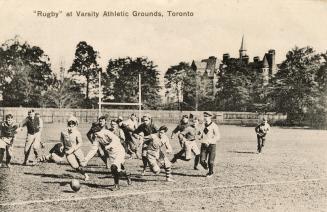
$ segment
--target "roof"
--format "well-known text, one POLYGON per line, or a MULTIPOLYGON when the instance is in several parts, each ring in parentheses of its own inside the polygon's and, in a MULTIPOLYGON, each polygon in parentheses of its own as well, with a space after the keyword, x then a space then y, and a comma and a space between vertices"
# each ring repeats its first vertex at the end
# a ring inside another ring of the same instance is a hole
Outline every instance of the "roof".
POLYGON ((268 60, 266 56, 266 54, 263 59, 263 68, 268 68, 269 66, 268 60))
POLYGON ((193 60, 192 65, 194 64, 195 65, 197 70, 200 69, 206 69, 207 63, 206 62, 196 61, 193 60))

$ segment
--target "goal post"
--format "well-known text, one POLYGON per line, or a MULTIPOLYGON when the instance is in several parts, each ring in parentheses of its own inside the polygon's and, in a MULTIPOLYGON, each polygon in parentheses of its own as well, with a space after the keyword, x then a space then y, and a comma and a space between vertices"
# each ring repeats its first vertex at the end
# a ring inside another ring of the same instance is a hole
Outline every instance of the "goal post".
POLYGON ((120 106, 118 105, 127 106, 138 106, 139 110, 138 109, 139 123, 141 119, 142 102, 141 85, 141 74, 138 75, 138 88, 139 86, 138 93, 138 103, 130 103, 112 102, 103 102, 102 99, 102 93, 101 76, 101 72, 99 75, 99 92, 98 107, 99 105, 98 112, 98 116, 99 118, 102 114, 102 105, 113 105, 120 106))

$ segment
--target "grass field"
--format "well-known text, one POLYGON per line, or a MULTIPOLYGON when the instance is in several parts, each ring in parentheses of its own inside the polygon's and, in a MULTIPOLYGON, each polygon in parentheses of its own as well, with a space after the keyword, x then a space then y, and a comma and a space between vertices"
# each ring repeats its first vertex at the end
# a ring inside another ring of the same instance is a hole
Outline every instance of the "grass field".
MULTIPOLYGON (((126 180, 121 180, 121 190, 112 192, 113 180, 111 175, 99 158, 93 158, 87 168, 90 178, 87 182, 81 181, 82 187, 80 191, 76 193, 72 192, 68 183, 74 178, 82 178, 79 174, 75 173, 69 165, 58 165, 51 163, 45 163, 38 166, 20 166, 23 160, 24 132, 19 133, 14 152, 13 165, 11 169, 0 169, 0 211, 327 211, 327 131, 300 129, 293 129, 273 128, 267 141, 262 154, 256 154, 256 137, 253 128, 222 125, 220 129, 222 136, 221 142, 217 146, 217 154, 215 166, 215 176, 209 179, 205 178, 206 171, 201 168, 197 171, 193 169, 193 161, 187 162, 178 161, 173 167, 173 176, 176 182, 166 182, 164 172, 157 176, 148 171, 145 176, 140 177, 141 166, 142 162, 136 159, 126 160, 126 167, 132 174, 133 185, 127 186, 126 180)), ((43 139, 46 143, 45 151, 58 141, 60 130, 65 126, 47 125, 43 133, 43 139)), ((85 135, 87 127, 81 126, 81 131, 84 135, 84 144, 83 149, 86 153, 89 145, 85 135)), ((172 144, 176 153, 179 149, 179 143, 175 139, 172 144)))

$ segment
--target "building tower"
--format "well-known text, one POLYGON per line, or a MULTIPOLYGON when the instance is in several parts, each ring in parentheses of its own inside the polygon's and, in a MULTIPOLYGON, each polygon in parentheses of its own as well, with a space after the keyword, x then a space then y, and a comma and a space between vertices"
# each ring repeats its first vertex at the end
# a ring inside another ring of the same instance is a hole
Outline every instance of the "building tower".
POLYGON ((245 55, 246 57, 246 50, 247 52, 244 39, 244 34, 242 37, 241 46, 239 50, 239 58, 242 59, 245 55))
POLYGON ((266 56, 266 54, 263 59, 262 72, 262 76, 264 81, 264 85, 267 85, 269 80, 269 65, 268 60, 266 56))

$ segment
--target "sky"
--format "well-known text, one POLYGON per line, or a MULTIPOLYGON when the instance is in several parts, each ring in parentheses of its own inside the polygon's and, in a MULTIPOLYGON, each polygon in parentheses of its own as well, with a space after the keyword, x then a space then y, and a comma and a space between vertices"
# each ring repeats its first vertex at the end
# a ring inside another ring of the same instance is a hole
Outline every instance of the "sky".
POLYGON ((76 47, 79 41, 85 41, 98 51, 100 56, 98 63, 105 69, 109 59, 129 56, 133 57, 146 56, 156 64, 160 73, 164 73, 168 67, 175 65, 182 61, 189 62, 215 56, 221 59, 223 54, 228 52, 233 57, 237 58, 242 36, 244 35, 248 55, 252 58, 259 55, 262 60, 264 53, 271 49, 275 49, 277 62, 281 62, 285 57, 287 51, 295 47, 311 46, 319 52, 325 52, 327 48, 327 1, 315 0, 211 0, 204 1, 196 0, 183 1, 173 0, 77 0, 63 0, 59 1, 49 0, 0 0, 0 44, 18 35, 20 40, 26 41, 31 45, 40 46, 50 58, 53 70, 58 72, 61 62, 67 69, 72 63, 76 47), (132 17, 132 11, 144 12, 157 11, 162 13, 164 17, 132 17), (102 17, 103 11, 124 11, 129 12, 130 17, 102 17), (180 17, 170 17, 166 14, 168 10, 174 11, 193 12, 194 16, 180 17), (52 12, 62 11, 57 18, 39 16, 33 11, 52 12), (99 17, 76 17, 76 11, 93 12, 100 12, 99 17), (67 17, 66 14, 73 11, 73 17, 67 17))

